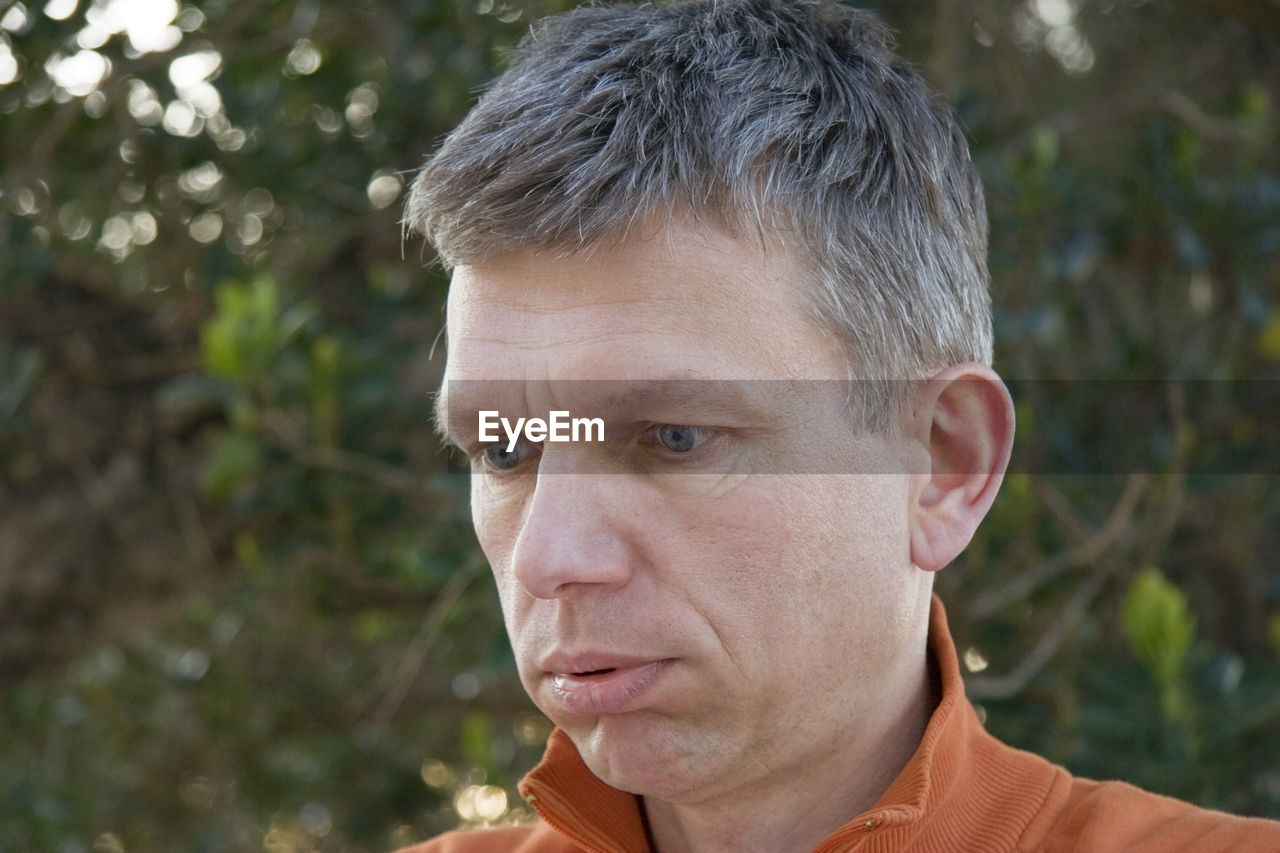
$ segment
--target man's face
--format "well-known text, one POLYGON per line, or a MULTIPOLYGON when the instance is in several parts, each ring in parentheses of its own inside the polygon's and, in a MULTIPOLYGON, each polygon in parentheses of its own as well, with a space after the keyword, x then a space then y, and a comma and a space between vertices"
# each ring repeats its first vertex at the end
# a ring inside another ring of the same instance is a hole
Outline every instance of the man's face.
POLYGON ((890 438, 860 433, 847 414, 844 384, 753 381, 843 379, 846 365, 805 309, 806 267, 781 250, 767 252, 714 230, 671 230, 578 257, 517 253, 455 271, 448 306, 447 410, 451 437, 472 454, 472 513, 479 541, 492 565, 522 682, 537 705, 573 738, 589 768, 614 787, 675 802, 692 802, 808 766, 878 737, 895 722, 884 718, 922 669, 929 577, 910 563, 908 533, 910 479, 902 471, 901 447, 890 438), (523 444, 512 456, 477 443, 477 412, 496 409, 504 418, 545 417, 552 408, 605 419, 605 442, 523 444))

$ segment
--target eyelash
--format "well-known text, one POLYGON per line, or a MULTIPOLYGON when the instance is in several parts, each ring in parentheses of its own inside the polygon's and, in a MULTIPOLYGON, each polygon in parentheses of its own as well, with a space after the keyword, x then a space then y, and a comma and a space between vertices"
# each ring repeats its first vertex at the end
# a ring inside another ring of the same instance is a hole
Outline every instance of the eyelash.
POLYGON ((647 443, 656 445, 672 460, 688 460, 698 458, 703 448, 716 437, 716 432, 710 428, 700 425, 690 424, 657 423, 651 425, 643 431, 642 438, 648 439, 647 443), (658 435, 661 430, 668 427, 678 429, 693 431, 697 441, 690 449, 683 451, 677 451, 665 446, 658 435))

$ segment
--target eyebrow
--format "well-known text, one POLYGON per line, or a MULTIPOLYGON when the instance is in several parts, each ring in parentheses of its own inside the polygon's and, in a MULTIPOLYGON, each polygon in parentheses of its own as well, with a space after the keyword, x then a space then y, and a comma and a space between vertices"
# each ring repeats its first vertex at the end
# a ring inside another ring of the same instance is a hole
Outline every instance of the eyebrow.
POLYGON ((745 381, 700 379, 681 378, 649 380, 620 380, 622 387, 612 390, 601 402, 601 407, 609 411, 621 409, 649 407, 660 405, 680 407, 695 403, 712 406, 717 409, 740 409, 748 406, 749 397, 744 388, 745 381))

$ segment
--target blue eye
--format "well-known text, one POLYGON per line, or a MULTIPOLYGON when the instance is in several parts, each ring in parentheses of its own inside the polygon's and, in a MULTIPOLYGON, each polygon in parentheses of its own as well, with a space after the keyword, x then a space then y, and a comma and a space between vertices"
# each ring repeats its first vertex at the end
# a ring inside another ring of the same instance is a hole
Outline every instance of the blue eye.
POLYGON ((498 471, 508 471, 517 467, 530 456, 530 445, 524 441, 519 441, 513 451, 508 451, 506 443, 497 443, 486 446, 483 451, 484 459, 491 468, 498 471))
POLYGON ((662 424, 655 427, 655 432, 657 440, 665 449, 674 453, 688 453, 700 445, 710 437, 708 430, 702 427, 690 425, 662 424))

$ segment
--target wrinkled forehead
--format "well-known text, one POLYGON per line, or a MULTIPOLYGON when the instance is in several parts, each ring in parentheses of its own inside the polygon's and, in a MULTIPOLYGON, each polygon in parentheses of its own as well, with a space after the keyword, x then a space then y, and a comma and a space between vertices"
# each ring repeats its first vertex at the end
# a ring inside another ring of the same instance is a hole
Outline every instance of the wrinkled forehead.
POLYGON ((785 248, 747 241, 717 228, 672 226, 573 254, 543 250, 516 250, 454 269, 447 307, 448 377, 455 379, 514 379, 540 372, 562 379, 667 378, 694 371, 715 378, 782 378, 808 374, 829 361, 830 344, 817 331, 807 286, 814 275, 806 259, 785 248))
POLYGON ((521 250, 455 269, 448 302, 448 351, 444 380, 438 400, 438 422, 445 426, 450 411, 500 408, 533 413, 585 406, 620 413, 633 401, 652 414, 688 411, 687 400, 697 397, 726 409, 762 398, 763 382, 848 379, 844 359, 811 317, 804 287, 810 269, 784 250, 743 241, 720 230, 667 230, 576 255, 521 250))

